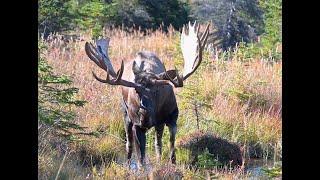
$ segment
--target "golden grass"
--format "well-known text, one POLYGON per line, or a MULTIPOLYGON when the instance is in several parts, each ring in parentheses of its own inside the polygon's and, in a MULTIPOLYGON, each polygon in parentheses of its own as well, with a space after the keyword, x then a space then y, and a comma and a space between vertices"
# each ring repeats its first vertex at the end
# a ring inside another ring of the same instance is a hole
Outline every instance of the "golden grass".
MULTIPOLYGON (((281 154, 282 119, 281 115, 282 103, 282 80, 282 62, 269 63, 259 58, 244 62, 235 57, 229 61, 222 61, 216 52, 206 52, 204 61, 197 73, 186 82, 186 88, 194 85, 198 92, 197 96, 202 97, 210 107, 200 110, 202 119, 212 119, 211 123, 201 124, 201 128, 214 133, 233 142, 239 143, 241 145, 255 143, 277 148, 277 155, 281 154)), ((113 148, 118 152, 118 147, 124 147, 121 139, 124 139, 123 124, 123 117, 120 107, 120 88, 100 83, 93 78, 91 71, 94 71, 103 78, 106 74, 96 66, 86 55, 84 49, 84 41, 90 41, 90 34, 80 35, 83 40, 70 43, 64 43, 60 40, 53 40, 49 42, 45 42, 48 48, 45 56, 49 63, 54 69, 56 73, 68 75, 73 79, 73 86, 79 88, 78 96, 88 102, 84 107, 76 110, 78 123, 83 126, 88 127, 88 130, 104 130, 110 133, 96 138, 90 138, 89 146, 93 149, 103 152, 113 148), (110 134, 120 138, 120 140, 116 140, 110 134), (120 145, 112 147, 112 143, 120 145)), ((111 37, 110 46, 110 57, 116 69, 119 68, 122 59, 126 61, 133 59, 137 51, 146 50, 155 52, 169 70, 180 63, 181 67, 182 56, 179 51, 179 33, 172 29, 166 34, 161 31, 149 32, 145 36, 137 31, 130 34, 119 29, 105 31, 106 36, 111 37)), ((185 105, 188 100, 183 94, 186 90, 177 88, 176 92, 180 110, 177 139, 187 136, 189 132, 197 131, 192 110, 185 105)), ((149 150, 148 154, 153 155, 149 150)), ((169 138, 164 137, 164 141, 169 138)))

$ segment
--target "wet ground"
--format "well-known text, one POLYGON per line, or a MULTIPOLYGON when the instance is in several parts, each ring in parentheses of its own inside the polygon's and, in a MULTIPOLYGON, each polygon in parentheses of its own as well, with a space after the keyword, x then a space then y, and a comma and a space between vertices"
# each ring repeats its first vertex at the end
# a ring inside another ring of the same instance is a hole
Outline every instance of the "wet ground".
MULTIPOLYGON (((265 173, 263 170, 263 169, 270 168, 274 167, 276 164, 279 164, 279 162, 276 162, 272 160, 258 159, 250 159, 246 161, 245 172, 246 173, 250 174, 249 179, 255 180, 256 179, 270 179, 265 173)), ((138 166, 136 160, 133 158, 131 161, 130 166, 130 170, 131 170, 138 173, 138 166)), ((151 163, 147 160, 144 173, 148 173, 152 171, 153 167, 151 163)), ((126 162, 125 164, 124 161, 119 159, 119 161, 118 162, 123 165, 126 166, 126 162)), ((276 179, 280 179, 282 178, 278 178, 276 179)))
POLYGON ((250 177, 253 179, 268 179, 268 177, 263 170, 263 169, 267 168, 271 168, 275 166, 276 164, 280 164, 280 162, 276 162, 272 160, 258 159, 249 159, 251 160, 247 160, 247 164, 245 168, 245 172, 246 172, 250 173, 250 177))

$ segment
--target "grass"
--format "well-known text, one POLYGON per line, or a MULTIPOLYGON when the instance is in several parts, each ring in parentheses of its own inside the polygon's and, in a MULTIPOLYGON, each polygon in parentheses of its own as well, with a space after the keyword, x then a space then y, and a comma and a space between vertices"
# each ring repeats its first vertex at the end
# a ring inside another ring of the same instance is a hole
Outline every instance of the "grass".
MULTIPOLYGON (((203 63, 195 74, 189 78, 182 89, 175 89, 180 112, 178 122, 177 142, 188 138, 190 133, 201 132, 213 133, 217 136, 237 145, 243 150, 243 158, 247 159, 255 157, 281 160, 282 106, 281 100, 282 96, 282 61, 271 63, 260 57, 252 57, 246 61, 235 55, 226 62, 218 51, 205 52, 203 63), (198 116, 194 115, 197 108, 198 116), (197 126, 197 120, 199 124, 199 130, 197 126)), ((123 158, 125 147, 125 134, 123 124, 123 117, 120 107, 120 88, 100 83, 93 78, 91 71, 95 71, 99 76, 104 77, 105 73, 96 66, 86 55, 84 49, 84 42, 90 40, 91 34, 83 33, 78 41, 66 43, 61 40, 52 38, 45 42, 48 47, 45 56, 49 63, 57 73, 67 75, 72 78, 75 87, 79 88, 78 98, 86 100, 87 104, 83 107, 76 110, 77 117, 76 122, 85 127, 88 132, 95 132, 97 136, 82 136, 83 141, 73 143, 69 146, 72 152, 66 159, 59 176, 69 179, 79 178, 83 179, 89 174, 97 179, 108 179, 113 176, 121 179, 125 177, 134 179, 139 177, 116 162, 123 158)), ((149 50, 155 52, 164 63, 168 70, 176 66, 182 70, 181 66, 183 61, 179 45, 179 33, 172 29, 166 34, 160 30, 149 32, 145 35, 137 31, 130 33, 125 32, 120 29, 106 30, 105 35, 111 37, 110 57, 116 69, 118 69, 123 58, 126 62, 134 57, 136 52, 143 50, 149 50)), ((163 164, 153 169, 154 179, 161 176, 161 172, 166 172, 168 176, 172 173, 178 177, 182 174, 185 179, 203 179, 209 176, 225 179, 245 177, 248 176, 241 171, 234 171, 188 169, 185 165, 189 160, 190 151, 178 149, 177 154, 178 166, 172 167, 166 164, 168 157, 168 131, 166 127, 163 139, 163 164)), ((64 154, 57 150, 55 145, 39 154, 39 172, 42 179, 54 179, 64 154)), ((153 147, 154 132, 152 128, 147 135, 147 155, 152 163, 154 161, 155 152, 153 147)))

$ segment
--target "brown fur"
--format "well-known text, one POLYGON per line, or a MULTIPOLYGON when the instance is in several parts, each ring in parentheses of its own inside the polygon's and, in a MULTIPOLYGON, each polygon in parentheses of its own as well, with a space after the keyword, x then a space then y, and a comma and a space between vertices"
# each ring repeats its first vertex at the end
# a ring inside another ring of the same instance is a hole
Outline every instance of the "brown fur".
POLYGON ((135 59, 126 63, 122 79, 129 81, 143 84, 151 90, 151 95, 149 95, 150 99, 153 104, 151 107, 153 114, 145 110, 140 108, 141 93, 136 92, 136 89, 127 87, 122 87, 123 102, 125 106, 125 116, 127 140, 127 144, 128 160, 130 160, 132 151, 132 143, 135 143, 137 153, 139 158, 139 162, 143 164, 145 149, 145 133, 149 128, 154 127, 156 128, 156 149, 158 160, 161 158, 161 148, 162 144, 161 139, 163 131, 163 127, 165 124, 169 127, 171 148, 170 158, 173 163, 175 162, 174 147, 176 128, 176 122, 178 115, 178 109, 173 89, 173 87, 169 85, 164 85, 158 86, 150 84, 150 80, 157 78, 157 76, 166 71, 162 63, 155 54, 146 51, 138 53, 135 59), (138 73, 133 71, 134 62, 135 62, 140 72, 138 73))

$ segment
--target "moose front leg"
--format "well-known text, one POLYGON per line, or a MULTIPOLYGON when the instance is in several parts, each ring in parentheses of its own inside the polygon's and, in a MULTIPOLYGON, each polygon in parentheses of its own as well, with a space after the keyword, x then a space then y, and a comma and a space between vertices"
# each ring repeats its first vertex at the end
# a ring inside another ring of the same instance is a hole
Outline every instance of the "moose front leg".
POLYGON ((164 127, 164 123, 163 125, 155 126, 155 146, 156 154, 157 162, 159 163, 161 162, 162 146, 162 138, 164 127))
POLYGON ((175 141, 175 137, 177 129, 177 126, 175 125, 170 125, 169 127, 168 125, 170 137, 170 155, 169 153, 170 162, 174 164, 176 163, 175 150, 175 145, 174 147, 175 141))
POLYGON ((130 162, 132 155, 132 151, 133 139, 133 135, 132 128, 133 124, 129 121, 129 118, 126 114, 125 116, 125 124, 126 140, 127 141, 126 144, 127 158, 127 162, 130 166, 130 162))
POLYGON ((177 107, 176 109, 171 115, 169 121, 165 124, 168 126, 169 130, 170 151, 169 157, 171 162, 171 163, 175 164, 176 163, 175 150, 175 138, 177 130, 177 124, 176 124, 179 112, 177 107))
POLYGON ((137 153, 138 163, 138 168, 140 169, 144 163, 145 156, 146 140, 146 130, 141 128, 138 126, 134 125, 133 128, 134 139, 136 152, 137 153))

